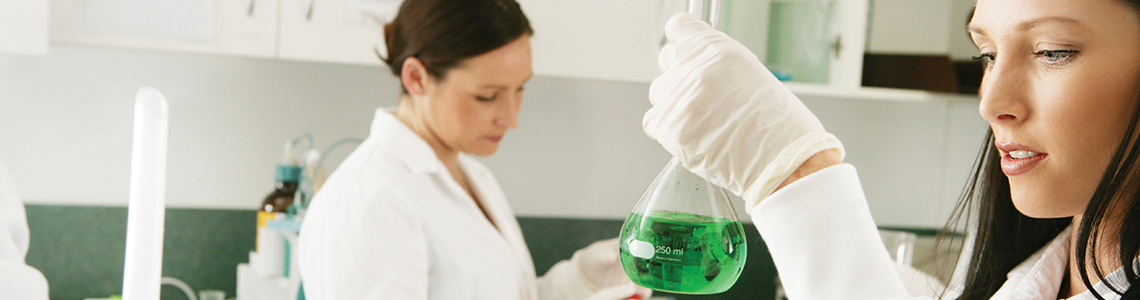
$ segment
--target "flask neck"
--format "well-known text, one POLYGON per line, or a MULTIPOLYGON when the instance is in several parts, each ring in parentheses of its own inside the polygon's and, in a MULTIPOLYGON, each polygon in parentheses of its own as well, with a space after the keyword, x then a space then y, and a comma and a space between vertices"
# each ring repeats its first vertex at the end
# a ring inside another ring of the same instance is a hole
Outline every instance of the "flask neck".
POLYGON ((688 12, 702 21, 707 23, 714 28, 718 28, 720 16, 720 0, 689 0, 688 12))

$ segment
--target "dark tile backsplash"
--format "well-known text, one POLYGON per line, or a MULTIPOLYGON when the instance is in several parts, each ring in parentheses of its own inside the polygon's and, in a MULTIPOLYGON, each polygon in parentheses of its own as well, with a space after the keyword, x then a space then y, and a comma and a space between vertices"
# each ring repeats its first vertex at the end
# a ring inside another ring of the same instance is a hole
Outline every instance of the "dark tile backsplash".
MULTIPOLYGON (((125 207, 26 205, 32 242, 26 262, 43 272, 49 283, 51 300, 79 300, 90 297, 104 297, 121 292, 127 211, 125 207)), ((196 289, 214 289, 226 291, 228 298, 236 295, 236 264, 247 262, 249 253, 254 248, 256 214, 254 210, 174 209, 167 209, 164 248, 163 275, 181 279, 196 289)), ((539 274, 543 273, 560 260, 570 258, 575 250, 585 247, 594 241, 618 236, 622 220, 519 217, 519 221, 539 274)), ((735 286, 725 293, 714 295, 669 295, 678 299, 774 299, 775 269, 766 248, 753 227, 745 226, 750 249, 744 272, 735 286)), ((177 289, 165 285, 161 299, 186 299, 177 289)))

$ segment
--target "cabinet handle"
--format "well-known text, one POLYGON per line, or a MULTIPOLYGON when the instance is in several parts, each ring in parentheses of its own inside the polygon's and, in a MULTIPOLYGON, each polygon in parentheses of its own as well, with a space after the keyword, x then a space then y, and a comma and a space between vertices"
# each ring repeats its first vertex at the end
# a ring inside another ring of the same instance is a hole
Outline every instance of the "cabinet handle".
POLYGON ((310 0, 309 6, 306 15, 306 21, 311 21, 316 0, 310 0))
POLYGON ((248 10, 247 15, 251 17, 254 15, 254 12, 256 0, 249 0, 249 6, 248 10))
POLYGON ((842 35, 838 35, 837 37, 836 35, 835 41, 832 43, 831 48, 834 53, 835 57, 838 58, 840 57, 840 53, 843 47, 842 39, 842 35))

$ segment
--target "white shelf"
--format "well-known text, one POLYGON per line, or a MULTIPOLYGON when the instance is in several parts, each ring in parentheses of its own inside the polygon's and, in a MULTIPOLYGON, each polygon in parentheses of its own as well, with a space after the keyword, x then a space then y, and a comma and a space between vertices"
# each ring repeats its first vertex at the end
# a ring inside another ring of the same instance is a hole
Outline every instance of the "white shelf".
POLYGON ((821 97, 843 99, 918 103, 932 101, 940 101, 960 99, 962 100, 977 99, 976 95, 961 94, 941 93, 917 90, 872 87, 842 88, 818 84, 791 82, 784 83, 796 95, 802 97, 821 97))

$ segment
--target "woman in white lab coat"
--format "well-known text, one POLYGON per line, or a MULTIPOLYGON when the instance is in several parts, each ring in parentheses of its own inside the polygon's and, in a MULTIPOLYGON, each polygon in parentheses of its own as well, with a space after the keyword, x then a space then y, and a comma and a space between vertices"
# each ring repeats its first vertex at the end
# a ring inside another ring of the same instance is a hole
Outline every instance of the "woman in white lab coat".
MULTIPOLYGON (((880 243, 853 165, 843 163, 843 146, 788 89, 776 80, 747 48, 689 15, 675 16, 666 26, 667 35, 674 43, 664 48, 658 62, 665 72, 650 85, 650 100, 654 105, 642 120, 645 130, 692 171, 743 196, 755 224, 769 248, 789 299, 1140 299, 1137 255, 1140 248, 1140 178, 1138 173, 1140 97, 1140 0, 978 0, 968 30, 987 69, 980 90, 980 113, 991 125, 971 182, 957 212, 974 233, 972 246, 968 244, 948 290, 922 295, 908 294, 880 243)), ((922 144, 910 151, 924 151, 922 144)))
POLYGON ((30 237, 23 204, 17 193, 12 179, 1 160, 0 163, 0 299, 13 299, 44 300, 48 299, 48 285, 42 273, 25 263, 25 257, 29 248, 30 237))
POLYGON ((618 259, 616 239, 597 243, 578 251, 570 260, 559 262, 539 279, 517 222, 495 178, 487 168, 466 154, 484 156, 493 154, 506 133, 517 126, 524 85, 532 76, 530 38, 532 31, 518 4, 512 0, 406 0, 385 31, 388 54, 384 59, 404 88, 397 109, 377 109, 369 137, 340 165, 313 200, 302 227, 299 244, 300 269, 307 299, 321 300, 414 299, 518 299, 607 300, 649 297, 650 290, 635 286, 626 279, 618 259))

